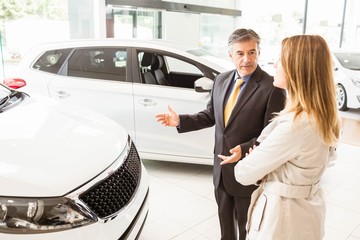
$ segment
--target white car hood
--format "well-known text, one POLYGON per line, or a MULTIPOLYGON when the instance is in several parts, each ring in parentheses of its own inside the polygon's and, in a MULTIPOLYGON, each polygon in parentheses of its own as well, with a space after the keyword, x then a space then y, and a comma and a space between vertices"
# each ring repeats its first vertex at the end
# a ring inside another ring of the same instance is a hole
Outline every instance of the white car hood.
POLYGON ((358 70, 356 70, 344 69, 344 73, 345 71, 347 75, 352 78, 358 80, 360 79, 360 71, 358 70))
POLYGON ((110 165, 122 153, 128 138, 127 132, 112 120, 87 110, 57 103, 52 100, 43 98, 32 99, 27 97, 20 105, 12 107, 0 114, 0 196, 26 196, 30 197, 61 196, 72 191, 96 176, 110 165))

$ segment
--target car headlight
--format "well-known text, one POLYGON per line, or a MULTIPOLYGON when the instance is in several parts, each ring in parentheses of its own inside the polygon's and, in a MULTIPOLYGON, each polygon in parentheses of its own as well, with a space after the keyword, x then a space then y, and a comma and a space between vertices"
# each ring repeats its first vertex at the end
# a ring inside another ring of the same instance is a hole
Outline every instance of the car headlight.
POLYGON ((360 88, 360 80, 352 79, 351 80, 356 87, 360 88))
POLYGON ((0 232, 7 233, 17 233, 15 234, 24 233, 39 233, 59 231, 82 226, 93 223, 97 220, 72 201, 66 198, 61 197, 57 198, 24 198, 0 197, 0 232))

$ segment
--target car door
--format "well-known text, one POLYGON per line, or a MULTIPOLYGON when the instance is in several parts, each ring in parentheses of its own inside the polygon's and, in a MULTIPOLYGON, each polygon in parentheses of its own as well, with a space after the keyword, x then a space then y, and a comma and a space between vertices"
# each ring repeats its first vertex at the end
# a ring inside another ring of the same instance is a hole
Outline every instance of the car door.
POLYGON ((157 52, 152 52, 153 57, 145 57, 146 51, 140 50, 136 51, 140 72, 141 80, 133 84, 135 119, 135 126, 137 138, 137 145, 140 146, 144 157, 151 156, 152 153, 156 153, 158 158, 162 160, 178 161, 183 162, 191 162, 203 164, 212 164, 214 140, 214 127, 193 132, 178 134, 176 128, 172 127, 166 127, 155 121, 155 115, 166 112, 169 105, 178 113, 196 113, 206 108, 206 105, 210 98, 210 92, 196 92, 194 89, 194 81, 204 76, 203 72, 193 64, 174 55, 157 52), (157 78, 157 71, 162 71, 161 75, 165 78, 161 82, 157 78), (150 81, 143 75, 152 74, 155 79, 150 81), (156 58, 163 59, 160 64, 156 58), (143 59, 152 59, 147 61, 143 59))
POLYGON ((68 56, 72 50, 71 48, 65 48, 63 49, 53 49, 39 53, 38 49, 33 49, 29 54, 25 55, 24 59, 20 62, 19 67, 18 77, 26 81, 26 85, 21 89, 25 92, 30 93, 34 93, 42 95, 49 96, 48 86, 52 79, 56 78, 57 75, 61 69, 68 56), (33 60, 36 59, 36 61, 33 60))
POLYGON ((74 50, 58 76, 50 81, 48 86, 50 97, 66 102, 89 108, 101 113, 113 119, 124 127, 135 141, 136 139, 134 125, 133 103, 132 90, 132 82, 127 80, 131 78, 131 66, 127 62, 127 48, 107 47, 92 47, 88 48, 79 48, 74 50))

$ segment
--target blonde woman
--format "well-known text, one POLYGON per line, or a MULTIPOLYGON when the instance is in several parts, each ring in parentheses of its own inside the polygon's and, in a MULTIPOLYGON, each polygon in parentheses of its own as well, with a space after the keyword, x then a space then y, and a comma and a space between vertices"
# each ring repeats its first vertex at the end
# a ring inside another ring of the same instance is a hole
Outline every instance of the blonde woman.
MULTIPOLYGON (((258 139, 259 145, 253 149, 246 157, 237 163, 234 169, 236 180, 242 184, 247 185, 261 182, 259 188, 253 193, 248 214, 247 231, 247 239, 252 240, 319 240, 324 238, 325 203, 323 193, 319 185, 322 176, 327 167, 331 151, 338 141, 340 124, 337 113, 331 54, 328 45, 322 37, 315 35, 299 35, 286 38, 282 41, 281 57, 276 66, 276 75, 274 79, 274 85, 287 90, 288 95, 285 108, 262 132, 258 139)), ((218 156, 223 160, 221 164, 225 164, 238 161, 241 151, 238 146, 230 150, 231 156, 218 156)))

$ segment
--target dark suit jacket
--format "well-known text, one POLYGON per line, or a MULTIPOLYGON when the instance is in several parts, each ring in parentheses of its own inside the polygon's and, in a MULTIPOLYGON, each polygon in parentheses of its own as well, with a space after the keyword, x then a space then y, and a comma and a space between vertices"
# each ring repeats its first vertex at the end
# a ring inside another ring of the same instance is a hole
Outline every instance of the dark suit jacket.
POLYGON ((278 112, 282 110, 284 106, 286 95, 285 91, 273 86, 273 77, 269 75, 258 66, 242 91, 240 98, 236 104, 225 129, 224 124, 224 119, 223 115, 224 109, 224 101, 226 94, 231 82, 234 78, 235 70, 222 73, 215 78, 210 100, 207 105, 206 109, 196 114, 184 114, 180 115, 180 125, 178 129, 179 133, 197 130, 215 125, 214 167, 213 179, 215 188, 217 188, 222 177, 225 188, 229 194, 236 196, 250 197, 252 192, 256 189, 256 185, 248 186, 243 186, 236 181, 234 175, 234 167, 236 163, 228 164, 221 166, 217 154, 230 155, 229 150, 234 147, 240 144, 242 151, 242 159, 248 151, 255 143, 256 139, 272 117, 274 112, 278 112))

